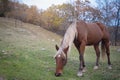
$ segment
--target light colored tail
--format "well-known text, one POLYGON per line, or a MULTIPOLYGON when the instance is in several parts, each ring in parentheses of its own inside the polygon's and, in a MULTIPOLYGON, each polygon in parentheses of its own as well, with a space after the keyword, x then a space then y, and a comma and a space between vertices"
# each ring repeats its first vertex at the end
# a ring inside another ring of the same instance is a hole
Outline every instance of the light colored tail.
POLYGON ((105 59, 106 49, 105 48, 105 44, 103 40, 101 43, 101 45, 102 57, 103 61, 105 59))

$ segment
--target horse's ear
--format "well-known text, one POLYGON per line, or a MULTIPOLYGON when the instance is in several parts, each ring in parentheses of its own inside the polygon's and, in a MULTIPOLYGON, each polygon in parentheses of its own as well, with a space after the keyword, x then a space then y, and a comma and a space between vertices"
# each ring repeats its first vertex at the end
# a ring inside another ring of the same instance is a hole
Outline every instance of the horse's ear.
POLYGON ((59 50, 59 48, 56 44, 55 46, 57 51, 59 50))
POLYGON ((68 47, 64 49, 64 53, 67 53, 69 48, 69 45, 68 47))

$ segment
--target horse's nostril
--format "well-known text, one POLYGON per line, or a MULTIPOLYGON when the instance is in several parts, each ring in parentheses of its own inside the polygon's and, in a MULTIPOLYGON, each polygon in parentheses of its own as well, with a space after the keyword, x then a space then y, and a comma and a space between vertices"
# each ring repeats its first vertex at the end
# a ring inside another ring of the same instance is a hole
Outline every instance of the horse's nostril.
POLYGON ((57 77, 61 76, 61 73, 55 73, 56 78, 57 77))

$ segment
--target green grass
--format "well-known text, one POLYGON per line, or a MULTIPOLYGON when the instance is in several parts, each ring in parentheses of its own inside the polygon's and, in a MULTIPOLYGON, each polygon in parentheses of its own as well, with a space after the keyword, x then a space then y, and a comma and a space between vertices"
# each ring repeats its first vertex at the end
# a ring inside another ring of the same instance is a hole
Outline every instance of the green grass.
POLYGON ((106 59, 105 61, 100 60, 100 68, 97 70, 93 70, 93 67, 95 63, 96 55, 95 57, 95 52, 93 49, 93 47, 86 47, 85 55, 85 59, 87 70, 87 72, 85 72, 83 77, 77 77, 77 74, 76 76, 79 66, 79 59, 78 57, 79 55, 77 51, 74 47, 72 47, 71 54, 69 54, 68 62, 64 69, 63 74, 61 77, 56 77, 54 76, 55 68, 55 61, 53 57, 54 56, 56 51, 54 47, 55 44, 60 44, 60 39, 61 37, 38 26, 33 25, 25 23, 24 24, 23 22, 21 27, 19 21, 17 21, 17 27, 14 27, 14 20, 12 19, 8 19, 0 18, 0 79, 7 80, 120 80, 120 52, 117 52, 117 49, 120 48, 120 47, 111 47, 111 60, 113 69, 111 70, 107 69, 107 63, 106 59), (54 39, 55 41, 52 40, 54 39))

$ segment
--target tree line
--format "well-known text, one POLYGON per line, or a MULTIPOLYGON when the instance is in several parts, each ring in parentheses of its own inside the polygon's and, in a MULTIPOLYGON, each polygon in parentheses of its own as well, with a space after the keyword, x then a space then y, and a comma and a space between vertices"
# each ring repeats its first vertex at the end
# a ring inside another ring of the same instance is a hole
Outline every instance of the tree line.
POLYGON ((53 5, 51 6, 47 9, 46 10, 38 9, 35 5, 29 6, 20 2, 22 0, 0 0, 0 16, 3 17, 13 18, 18 19, 24 22, 30 23, 41 26, 42 27, 46 29, 57 33, 63 35, 68 26, 74 19, 83 20, 87 22, 94 22, 98 21, 101 22, 109 27, 109 29, 111 36, 111 41, 114 42, 114 43, 116 46, 118 42, 120 43, 120 7, 120 0, 96 0, 96 2, 97 6, 92 6, 90 1, 88 0, 77 0, 73 1, 71 0, 67 3, 65 3, 58 5, 53 5))

